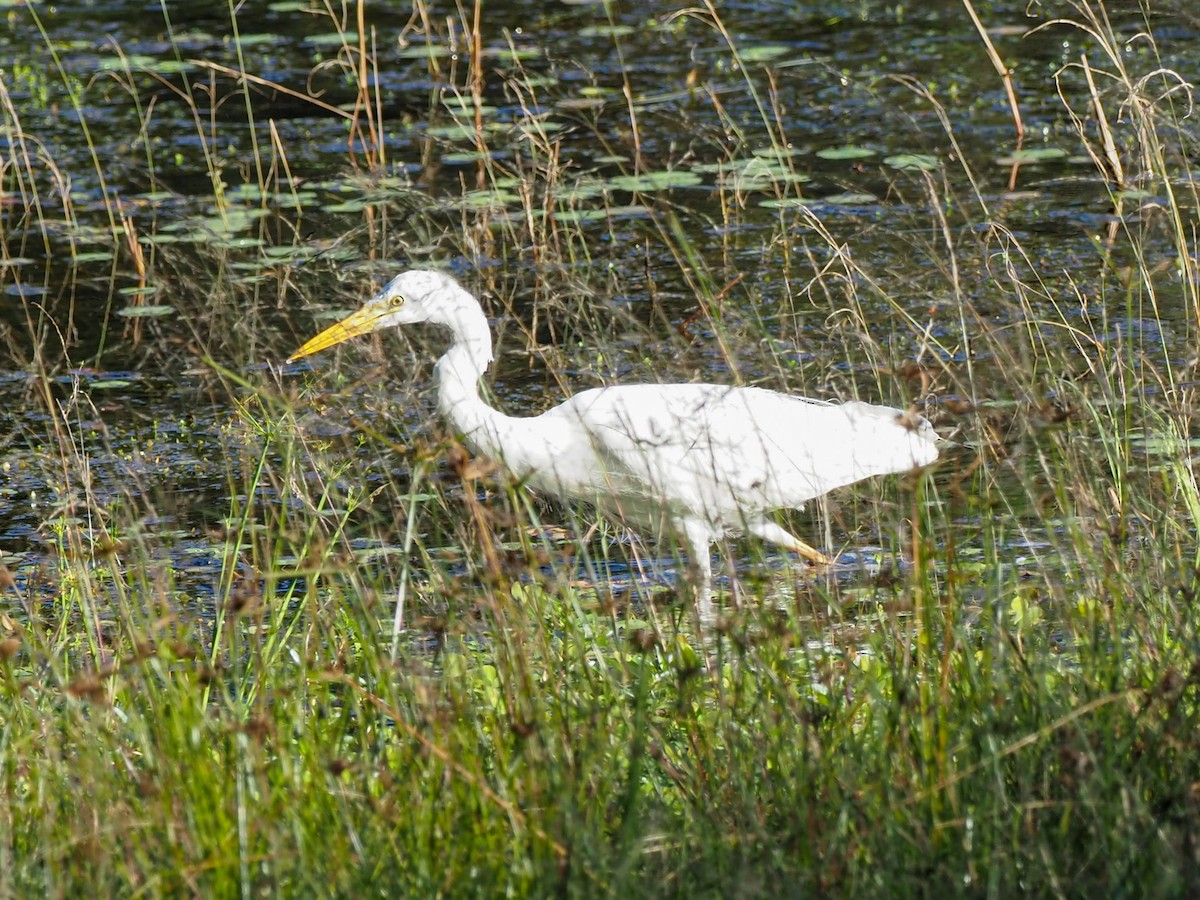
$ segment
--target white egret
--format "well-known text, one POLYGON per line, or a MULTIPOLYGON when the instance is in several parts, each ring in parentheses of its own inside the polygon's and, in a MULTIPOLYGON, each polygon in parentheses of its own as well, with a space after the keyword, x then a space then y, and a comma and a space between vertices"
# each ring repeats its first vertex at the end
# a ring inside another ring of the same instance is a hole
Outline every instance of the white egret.
POLYGON ((829 403, 756 388, 691 383, 621 385, 588 389, 536 417, 511 417, 492 408, 480 397, 479 382, 493 358, 490 327, 478 301, 446 273, 414 269, 397 276, 360 309, 308 341, 290 357, 289 362, 358 336, 388 327, 430 322, 450 330, 451 346, 435 365, 439 410, 474 451, 504 465, 522 483, 568 501, 585 501, 613 520, 656 534, 668 529, 682 538, 701 623, 712 621, 710 545, 730 534, 749 533, 825 565, 829 560, 768 517, 773 510, 795 508, 832 490, 874 475, 901 472, 932 463, 938 457, 937 436, 927 419, 892 408, 859 402, 829 403))

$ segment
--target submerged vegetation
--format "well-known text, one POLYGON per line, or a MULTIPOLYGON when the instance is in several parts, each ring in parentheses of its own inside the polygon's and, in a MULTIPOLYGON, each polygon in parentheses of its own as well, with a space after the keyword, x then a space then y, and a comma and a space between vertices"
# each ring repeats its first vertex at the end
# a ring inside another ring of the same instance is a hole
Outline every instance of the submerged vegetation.
POLYGON ((11 62, 0 71, 0 393, 6 401, 0 472, 0 894, 685 895, 1190 895, 1200 892, 1200 658, 1196 363, 1200 318, 1192 106, 1195 14, 1063 0, 1026 19, 1024 3, 928 16, 865 1, 843 18, 799 4, 624 11, 616 4, 567 4, 554 12, 415 5, 403 15, 303 0, 191 22, 166 1, 154 26, 121 21, 102 42, 40 3, 9 9, 11 62), (375 279, 412 264, 450 266, 487 300, 499 339, 494 396, 511 413, 534 413, 587 386, 621 381, 714 380, 916 407, 954 442, 935 469, 841 491, 790 525, 843 560, 828 578, 751 544, 729 546, 722 621, 710 642, 693 633, 670 536, 642 546, 581 511, 546 504, 466 452, 434 420, 426 384, 433 348, 370 340, 316 366, 279 364, 315 324, 360 303, 375 279), (962 73, 954 48, 970 39, 1014 65, 1013 106, 999 73, 962 73))

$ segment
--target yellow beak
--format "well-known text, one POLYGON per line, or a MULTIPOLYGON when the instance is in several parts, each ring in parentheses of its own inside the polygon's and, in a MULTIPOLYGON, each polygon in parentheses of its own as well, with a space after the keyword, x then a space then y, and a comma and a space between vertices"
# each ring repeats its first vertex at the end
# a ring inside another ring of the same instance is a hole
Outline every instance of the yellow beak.
POLYGON ((289 363, 328 348, 352 338, 375 331, 379 326, 380 320, 390 312, 394 312, 394 307, 369 305, 356 311, 337 323, 327 328, 309 340, 288 358, 289 363))

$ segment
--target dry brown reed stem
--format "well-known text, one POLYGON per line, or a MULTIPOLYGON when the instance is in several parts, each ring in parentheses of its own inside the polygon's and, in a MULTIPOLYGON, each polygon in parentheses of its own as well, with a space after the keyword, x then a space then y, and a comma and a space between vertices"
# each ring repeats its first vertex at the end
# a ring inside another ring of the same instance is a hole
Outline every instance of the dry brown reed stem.
POLYGON ((240 72, 227 66, 206 60, 190 59, 185 61, 190 65, 232 78, 272 89, 288 96, 308 102, 324 112, 351 121, 355 119, 355 113, 330 104, 310 94, 295 90, 277 82, 246 72, 240 72))
POLYGON ((1126 188, 1126 176, 1107 117, 1094 80, 1092 71, 1086 55, 1081 55, 1080 61, 1088 86, 1090 99, 1097 124, 1103 150, 1103 159, 1099 158, 1087 147, 1098 168, 1107 173, 1113 185, 1120 189, 1126 188))
POLYGON ((996 71, 1002 78, 1012 114, 1017 136, 1017 147, 1021 146, 1025 131, 1012 79, 1012 70, 1007 67, 999 55, 987 31, 973 6, 971 0, 963 0, 964 6, 982 40, 989 58, 996 71))

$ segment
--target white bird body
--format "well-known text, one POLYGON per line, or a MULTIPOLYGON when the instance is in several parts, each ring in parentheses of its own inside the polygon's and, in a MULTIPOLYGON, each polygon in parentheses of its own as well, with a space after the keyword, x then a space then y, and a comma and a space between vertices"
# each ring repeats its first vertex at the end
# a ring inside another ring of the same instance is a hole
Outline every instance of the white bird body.
POLYGON ((874 475, 905 471, 932 463, 938 457, 937 436, 926 419, 862 402, 828 403, 757 388, 690 383, 621 385, 585 390, 539 416, 510 418, 487 405, 479 395, 479 382, 492 358, 491 334, 479 303, 446 274, 416 269, 398 276, 362 309, 312 339, 293 355, 294 359, 381 327, 429 321, 451 329, 453 344, 435 367, 439 384, 438 411, 455 426, 471 449, 504 465, 522 483, 559 498, 589 502, 607 516, 656 534, 669 529, 684 539, 701 622, 712 620, 710 544, 734 533, 751 533, 823 563, 827 559, 767 517, 772 510, 795 508, 832 490, 874 475))

